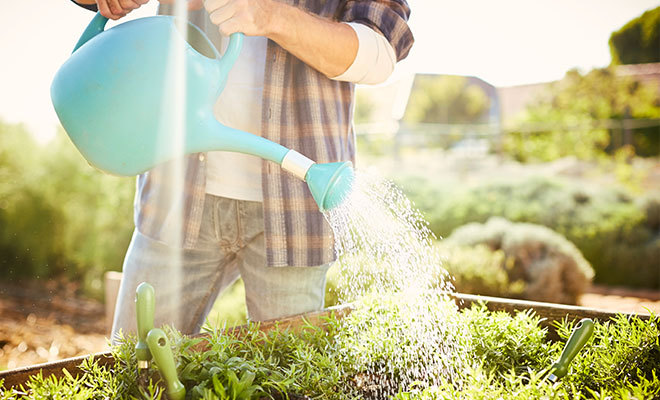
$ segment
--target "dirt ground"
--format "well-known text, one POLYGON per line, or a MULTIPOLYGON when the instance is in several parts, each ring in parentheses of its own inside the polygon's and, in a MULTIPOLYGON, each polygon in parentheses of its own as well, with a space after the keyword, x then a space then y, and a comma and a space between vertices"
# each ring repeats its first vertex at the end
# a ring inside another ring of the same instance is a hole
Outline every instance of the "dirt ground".
MULTIPOLYGON (((10 369, 108 350, 104 310, 103 304, 76 296, 76 288, 72 285, 50 282, 46 284, 24 283, 19 285, 15 284, 0 283, 0 369, 10 369)), ((651 311, 660 315, 660 291, 638 291, 622 288, 600 287, 596 286, 582 297, 581 306, 617 311, 645 313, 651 311)))

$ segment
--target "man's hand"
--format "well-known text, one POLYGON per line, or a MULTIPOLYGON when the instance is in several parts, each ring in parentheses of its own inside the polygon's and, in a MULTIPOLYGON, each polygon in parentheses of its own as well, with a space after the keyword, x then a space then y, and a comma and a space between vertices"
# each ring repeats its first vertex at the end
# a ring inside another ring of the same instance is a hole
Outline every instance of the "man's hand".
POLYGON ((208 12, 211 20, 218 28, 221 34, 226 36, 238 32, 251 36, 263 36, 272 40, 308 65, 329 77, 335 77, 346 71, 355 59, 359 44, 355 31, 348 25, 314 15, 296 7, 277 0, 204 0, 204 6, 208 12))
POLYGON ((204 6, 209 14, 211 21, 218 26, 220 33, 227 36, 236 32, 241 32, 249 36, 269 36, 271 17, 273 13, 273 2, 270 0, 204 0, 204 6))
POLYGON ((142 5, 147 3, 150 0, 96 0, 96 3, 101 14, 109 19, 116 20, 123 17, 129 13, 133 10, 138 8, 142 5))

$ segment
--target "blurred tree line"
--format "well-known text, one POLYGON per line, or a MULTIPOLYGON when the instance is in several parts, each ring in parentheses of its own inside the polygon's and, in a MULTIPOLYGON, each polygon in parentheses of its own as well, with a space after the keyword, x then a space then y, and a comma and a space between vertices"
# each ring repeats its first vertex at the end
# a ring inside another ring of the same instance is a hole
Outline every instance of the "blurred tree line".
POLYGON ((620 150, 629 154, 650 157, 660 155, 660 91, 657 85, 644 84, 629 77, 617 75, 614 67, 595 69, 585 74, 573 69, 567 73, 563 80, 554 83, 547 94, 529 106, 515 127, 504 135, 505 151, 520 161, 549 161, 568 156, 573 156, 585 160, 593 160, 614 154, 620 150))
POLYGON ((114 177, 97 171, 88 165, 63 132, 58 132, 56 138, 44 146, 38 145, 23 126, 0 122, 0 271, 4 279, 15 281, 24 278, 64 278, 80 282, 86 294, 101 296, 103 273, 108 270, 119 270, 133 230, 132 205, 134 190, 134 179, 114 177))

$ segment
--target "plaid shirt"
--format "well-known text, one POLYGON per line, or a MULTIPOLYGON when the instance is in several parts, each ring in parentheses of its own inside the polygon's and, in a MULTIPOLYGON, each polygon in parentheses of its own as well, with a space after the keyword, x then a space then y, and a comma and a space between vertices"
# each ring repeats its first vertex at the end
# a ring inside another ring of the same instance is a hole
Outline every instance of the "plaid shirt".
MULTIPOLYGON (((268 43, 261 119, 263 137, 299 152, 319 163, 355 160, 355 137, 352 123, 353 113, 354 84, 332 80, 302 62, 269 39, 268 43)), ((264 160, 262 166, 262 180, 267 262, 269 266, 313 266, 329 263, 335 259, 333 232, 321 213, 305 182, 282 170, 279 165, 264 160)), ((199 232, 205 195, 206 154, 199 153, 188 156, 184 162, 184 193, 180 196, 172 196, 172 165, 162 165, 138 177, 135 207, 135 224, 141 233, 158 240, 169 242, 181 240, 185 249, 193 247, 199 232), (184 230, 171 237, 174 228, 182 217, 184 230)), ((414 40, 407 23, 410 10, 405 0, 285 0, 285 2, 320 16, 340 21, 362 23, 381 33, 390 41, 399 61, 406 56, 414 40)))

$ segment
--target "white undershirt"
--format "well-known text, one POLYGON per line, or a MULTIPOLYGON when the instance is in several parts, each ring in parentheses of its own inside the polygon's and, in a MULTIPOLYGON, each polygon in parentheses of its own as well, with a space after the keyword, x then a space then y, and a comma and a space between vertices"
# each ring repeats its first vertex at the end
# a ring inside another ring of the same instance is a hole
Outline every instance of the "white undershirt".
MULTIPOLYGON (((245 36, 241 52, 229 74, 226 86, 214 105, 214 115, 222 124, 257 135, 261 135, 261 117, 267 38, 245 36)), ((241 200, 256 201, 262 201, 261 172, 261 158, 251 155, 241 153, 217 151, 208 153, 206 184, 206 192, 213 195, 241 200)))
MULTIPOLYGON (((267 42, 267 38, 245 36, 241 52, 228 76, 226 86, 214 105, 214 116, 222 123, 228 126, 261 136, 261 116, 267 42)), ((234 152, 215 151, 208 153, 206 184, 206 192, 213 195, 241 200, 262 201, 261 170, 262 161, 260 157, 234 152)), ((351 66, 342 74, 331 79, 366 84, 376 84, 385 81, 391 74, 396 62, 395 53, 387 39, 367 26, 357 23, 348 23, 357 34, 359 45, 357 55, 351 66)), ((228 42, 224 41, 223 53, 228 42)))

